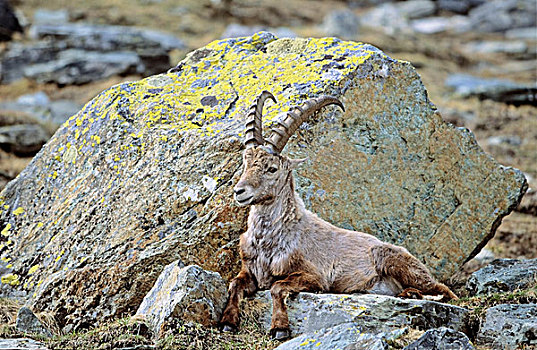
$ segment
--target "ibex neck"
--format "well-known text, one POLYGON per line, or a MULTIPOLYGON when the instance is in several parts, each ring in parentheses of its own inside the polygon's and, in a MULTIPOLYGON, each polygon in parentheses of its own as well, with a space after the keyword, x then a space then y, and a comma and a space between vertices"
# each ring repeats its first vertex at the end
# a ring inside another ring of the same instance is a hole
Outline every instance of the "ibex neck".
POLYGON ((288 182, 281 191, 271 203, 254 205, 251 210, 250 215, 250 226, 254 226, 254 229, 277 231, 282 227, 288 227, 293 221, 296 222, 303 216, 303 203, 294 190, 293 176, 289 176, 288 182))

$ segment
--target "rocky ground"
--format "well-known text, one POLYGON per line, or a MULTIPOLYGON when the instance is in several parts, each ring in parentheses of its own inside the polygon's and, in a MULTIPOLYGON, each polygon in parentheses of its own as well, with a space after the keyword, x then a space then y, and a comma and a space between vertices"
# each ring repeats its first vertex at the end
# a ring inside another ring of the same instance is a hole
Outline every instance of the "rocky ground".
MULTIPOLYGON (((488 321, 488 313, 503 312, 506 304, 535 304, 537 300, 532 282, 513 288, 495 290, 479 296, 475 283, 466 288, 469 274, 487 265, 496 258, 537 259, 537 108, 535 83, 537 79, 535 1, 527 1, 430 1, 389 2, 377 1, 196 1, 138 0, 96 1, 68 4, 58 0, 47 1, 46 9, 40 1, 12 1, 26 34, 15 33, 12 42, 0 43, 0 144, 0 184, 2 188, 25 167, 59 125, 101 91, 112 85, 154 74, 174 65, 190 51, 220 37, 249 35, 260 30, 270 30, 280 36, 338 36, 345 39, 371 43, 393 57, 411 62, 417 69, 433 101, 446 121, 472 130, 480 146, 503 165, 516 167, 525 173, 530 189, 515 212, 505 218, 493 238, 478 257, 468 262, 451 283, 464 298, 455 304, 471 309, 464 331, 472 340, 492 337, 477 330, 488 321), (94 34, 112 40, 77 40, 77 30, 91 32, 93 23, 160 30, 171 36, 160 36, 150 54, 136 45, 137 38, 157 35, 129 30, 94 34), (83 73, 91 70, 98 58, 98 65, 110 67, 90 76, 83 73)), ((161 339, 156 348, 188 348, 193 344, 198 348, 272 348, 280 345, 266 338, 262 324, 245 314, 244 331, 237 335, 223 335, 211 328, 185 324, 161 339)), ((51 348, 94 348, 95 343, 101 344, 101 348, 151 348, 151 332, 145 324, 135 319, 122 319, 92 330, 54 337, 46 343, 51 348)), ((0 336, 24 335, 13 330, 14 313, 19 307, 5 302, 0 315, 4 324, 0 336)), ((404 335, 390 338, 390 347, 402 349, 424 333, 410 326, 404 335)))

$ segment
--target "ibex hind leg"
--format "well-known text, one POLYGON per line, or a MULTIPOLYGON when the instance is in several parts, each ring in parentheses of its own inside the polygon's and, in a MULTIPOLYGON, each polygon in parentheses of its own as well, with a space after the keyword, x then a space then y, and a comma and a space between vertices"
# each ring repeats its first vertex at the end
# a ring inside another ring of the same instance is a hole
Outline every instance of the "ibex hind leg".
POLYGON ((423 263, 413 256, 404 248, 386 243, 382 245, 371 248, 371 252, 377 273, 382 276, 389 276, 396 279, 405 289, 399 294, 404 297, 421 298, 421 294, 436 295, 443 295, 444 300, 458 299, 456 295, 445 285, 437 282, 423 263))

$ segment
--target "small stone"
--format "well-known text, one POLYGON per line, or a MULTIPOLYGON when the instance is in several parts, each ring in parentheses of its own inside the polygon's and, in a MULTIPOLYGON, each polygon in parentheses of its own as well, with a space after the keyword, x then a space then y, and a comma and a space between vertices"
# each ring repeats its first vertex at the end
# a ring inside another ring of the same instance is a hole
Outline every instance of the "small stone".
POLYGON ((69 20, 69 12, 65 9, 56 10, 52 10, 44 9, 40 8, 35 10, 33 17, 33 24, 54 24, 67 23, 69 20))
POLYGON ((367 12, 360 17, 360 22, 363 26, 372 27, 382 27, 386 34, 392 35, 398 32, 411 32, 410 24, 408 20, 394 4, 390 3, 385 3, 367 12))
POLYGON ((516 28, 508 30, 507 30, 505 34, 506 38, 511 39, 527 39, 535 41, 537 41, 537 29, 534 27, 529 27, 525 28, 516 28))
POLYGON ((470 27, 470 23, 466 16, 453 16, 451 17, 430 17, 413 20, 411 24, 413 30, 419 33, 428 34, 433 34, 446 31, 461 32, 465 32, 471 29, 470 27))
POLYGON ((475 349, 468 338, 464 333, 447 328, 442 327, 440 328, 427 330, 418 340, 405 347, 404 350, 420 350, 424 349, 447 350, 471 350, 475 349))
POLYGON ((18 125, 13 125, 0 127, 0 147, 7 151, 21 155, 29 155, 36 154, 48 140, 50 136, 48 134, 41 126, 32 124, 20 124, 18 125))
POLYGON ((493 79, 479 78, 471 75, 463 74, 452 74, 447 77, 445 85, 454 89, 456 94, 462 97, 476 96, 481 99, 490 99, 501 102, 517 104, 534 104, 537 99, 537 85, 520 84, 504 79, 493 79))
POLYGON ((0 350, 48 350, 48 348, 42 343, 29 338, 14 338, 12 339, 0 339, 0 350))
POLYGON ((473 273, 467 281, 466 288, 471 294, 487 294, 511 291, 533 287, 537 285, 537 259, 522 260, 512 259, 497 259, 485 267, 473 273))
POLYGON ((43 107, 48 105, 50 104, 50 100, 44 92, 40 91, 39 92, 32 94, 28 94, 20 96, 17 100, 17 103, 24 105, 31 106, 39 106, 43 107))
POLYGON ((321 27, 323 31, 326 35, 333 36, 337 36, 343 38, 349 39, 353 38, 358 34, 359 22, 359 18, 354 12, 349 9, 339 9, 332 11, 325 16, 321 27))
POLYGON ((485 320, 482 323, 476 338, 477 344, 485 344, 500 349, 514 349, 526 346, 531 347, 537 345, 537 304, 501 304, 490 308, 486 312, 485 320))
POLYGON ((219 320, 227 299, 227 285, 218 273, 207 271, 194 264, 183 268, 181 261, 177 260, 164 268, 152 289, 145 297, 136 314, 145 318, 155 334, 161 334, 173 317, 186 321, 194 321, 206 326, 215 326, 219 320))
POLYGON ((468 43, 463 46, 464 50, 468 53, 474 53, 474 52, 487 54, 490 53, 498 53, 517 54, 524 53, 528 50, 528 46, 524 41, 516 40, 512 40, 510 41, 473 41, 468 43))
POLYGON ((413 29, 417 32, 427 34, 432 34, 446 31, 446 30, 450 29, 450 19, 445 17, 429 17, 427 18, 419 19, 412 21, 411 25, 413 29))
POLYGON ((495 256, 493 252, 488 249, 484 248, 473 258, 482 266, 489 263, 495 259, 495 256))
POLYGON ((522 140, 519 136, 515 135, 499 135, 497 136, 493 136, 486 139, 486 143, 490 146, 498 146, 503 144, 513 146, 519 146, 522 144, 522 140))
POLYGON ((466 0, 438 0, 436 3, 438 9, 452 12, 462 14, 467 14, 471 6, 470 2, 466 0))
POLYGON ((406 17, 410 19, 420 18, 429 16, 433 14, 436 9, 435 2, 430 0, 411 0, 397 3, 398 10, 406 17))
POLYGON ((41 335, 47 337, 52 337, 52 333, 44 327, 37 317, 30 309, 26 307, 21 307, 18 312, 16 322, 16 328, 19 332, 26 333, 36 334, 41 335))

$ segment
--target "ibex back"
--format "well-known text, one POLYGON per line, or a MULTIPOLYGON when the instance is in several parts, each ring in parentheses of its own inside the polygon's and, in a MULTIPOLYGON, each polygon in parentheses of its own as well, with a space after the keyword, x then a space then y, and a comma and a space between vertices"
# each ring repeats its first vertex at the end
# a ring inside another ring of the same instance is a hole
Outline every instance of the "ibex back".
POLYGON ((265 91, 256 99, 247 117, 245 142, 246 148, 243 154, 243 174, 234 188, 236 202, 243 206, 251 205, 247 231, 240 236, 241 271, 232 281, 229 288, 229 300, 221 321, 224 331, 237 329, 239 322, 239 301, 243 296, 252 294, 259 289, 270 289, 273 303, 273 311, 270 334, 273 338, 284 339, 290 336, 288 317, 284 300, 287 294, 304 291, 345 293, 362 292, 408 297, 419 297, 423 294, 442 295, 444 299, 458 298, 448 287, 436 281, 426 267, 404 248, 383 242, 369 234, 342 229, 328 223, 306 209, 295 191, 292 171, 303 160, 294 160, 280 154, 288 140, 304 120, 324 106, 335 104, 343 109, 343 104, 334 97, 324 96, 306 101, 303 105, 283 115, 267 140, 262 137, 262 111, 265 100, 269 98, 276 101, 273 95, 265 91))

